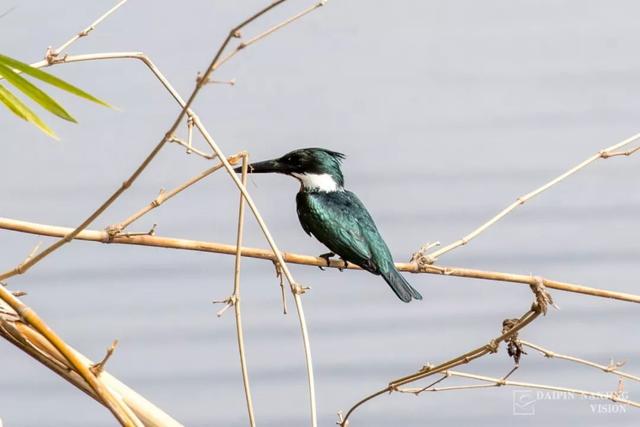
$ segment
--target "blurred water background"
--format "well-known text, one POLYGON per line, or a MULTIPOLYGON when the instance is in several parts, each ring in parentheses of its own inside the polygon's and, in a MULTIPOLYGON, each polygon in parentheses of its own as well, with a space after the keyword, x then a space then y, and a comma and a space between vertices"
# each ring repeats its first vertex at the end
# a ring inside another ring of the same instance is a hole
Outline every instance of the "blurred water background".
MULTIPOLYGON (((310 16, 240 54, 217 74, 218 79, 237 79, 236 86, 208 86, 194 107, 226 154, 247 148, 255 159, 272 158, 297 147, 322 146, 346 153, 345 182, 368 206, 397 260, 405 260, 425 241, 451 242, 465 234, 511 202, 600 149, 640 131, 640 58, 637 54, 639 2, 631 1, 417 1, 383 2, 333 0, 310 16)), ((43 261, 25 276, 10 280, 12 287, 30 293, 24 299, 70 343, 96 360, 115 337, 121 345, 107 369, 188 426, 246 426, 232 313, 218 319, 212 302, 231 293, 233 256, 75 242, 43 261)), ((316 368, 320 426, 334 425, 337 409, 346 410, 360 398, 428 362, 438 362, 485 343, 499 331, 503 318, 520 316, 531 304, 528 286, 411 274, 408 279, 426 296, 423 302, 402 305, 379 278, 359 272, 326 271, 295 265, 290 267, 299 281, 314 288, 304 298, 316 368)), ((55 93, 80 121, 77 127, 47 118, 63 139, 57 143, 2 112, 2 155, 0 161, 0 216, 56 225, 75 226, 120 184, 159 140, 177 114, 177 106, 140 62, 107 61, 57 66, 51 71, 118 106, 122 111, 107 110, 55 93)), ((638 294, 640 276, 638 157, 602 160, 514 212, 473 243, 440 259, 442 264, 538 275, 598 287, 638 294)), ((229 28, 260 7, 266 1, 216 1, 158 2, 132 0, 88 37, 75 44, 70 53, 141 50, 148 54, 184 96, 191 90, 197 70, 203 70, 229 28)), ((260 426, 307 426, 307 399, 302 348, 295 315, 281 315, 280 291, 270 262, 244 259, 242 274, 245 333, 257 418, 260 426)), ((357 412, 352 421, 358 426, 638 425, 638 410, 598 415, 585 399, 537 401, 535 416, 513 416, 513 388, 381 397, 357 412)), ((555 350, 598 361, 626 360, 629 372, 640 372, 637 305, 553 291, 560 309, 528 327, 522 337, 555 350)), ((115 423, 106 410, 4 341, 0 346, 0 414, 5 426, 109 426, 115 423)), ((28 61, 40 60, 48 45, 58 46, 110 7, 113 1, 0 1, 0 11, 16 7, 0 20, 0 52, 28 61)), ((159 235, 234 243, 238 197, 229 180, 220 172, 141 220, 133 230, 146 230, 157 222, 159 235)), ((281 249, 317 255, 326 249, 302 232, 295 214, 296 181, 280 176, 258 176, 249 186, 281 249)), ((92 228, 101 228, 121 220, 153 199, 160 188, 171 188, 211 164, 169 145, 140 179, 92 228)), ((617 378, 580 366, 543 358, 531 351, 513 379, 609 392, 616 388, 617 378)), ((2 270, 19 263, 42 237, 0 231, 2 270)), ((463 369, 500 377, 513 365, 503 351, 463 369)), ((294 0, 244 34, 254 34, 310 3, 294 0)), ((254 220, 248 214, 246 245, 267 247, 254 220)), ((640 400, 640 387, 627 383, 630 398, 640 400)))

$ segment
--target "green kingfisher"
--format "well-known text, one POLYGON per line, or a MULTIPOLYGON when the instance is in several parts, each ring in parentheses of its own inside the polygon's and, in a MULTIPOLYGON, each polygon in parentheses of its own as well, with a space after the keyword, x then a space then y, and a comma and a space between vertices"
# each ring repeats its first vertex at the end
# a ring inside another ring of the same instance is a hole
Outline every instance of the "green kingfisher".
MULTIPOLYGON (((300 182, 301 186, 296 198, 298 218, 305 232, 312 235, 332 251, 321 256, 329 262, 329 258, 337 254, 345 263, 350 262, 375 275, 381 275, 398 297, 405 302, 410 302, 412 298, 421 300, 422 296, 406 280, 396 269, 390 252, 365 206, 354 193, 345 189, 341 163, 345 156, 340 153, 320 148, 305 148, 292 151, 279 158, 250 164, 248 168, 248 173, 278 173, 292 176, 300 182)), ((241 173, 241 166, 234 170, 241 173)))

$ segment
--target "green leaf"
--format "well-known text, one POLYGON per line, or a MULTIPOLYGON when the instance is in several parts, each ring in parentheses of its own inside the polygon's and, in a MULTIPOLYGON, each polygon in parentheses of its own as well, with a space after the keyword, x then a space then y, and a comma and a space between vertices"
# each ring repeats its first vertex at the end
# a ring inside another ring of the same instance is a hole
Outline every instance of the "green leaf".
POLYGON ((56 115, 63 119, 74 122, 77 122, 69 113, 52 98, 13 70, 0 62, 0 74, 9 82, 19 90, 51 113, 56 115))
POLYGON ((45 124, 31 109, 2 85, 0 83, 0 102, 5 105, 8 109, 21 118, 35 125, 45 133, 55 139, 59 139, 58 138, 54 131, 45 124))
POLYGON ((36 68, 30 66, 30 65, 14 59, 1 54, 0 55, 0 63, 18 70, 33 77, 67 92, 107 107, 111 107, 109 104, 74 86, 50 74, 36 68))

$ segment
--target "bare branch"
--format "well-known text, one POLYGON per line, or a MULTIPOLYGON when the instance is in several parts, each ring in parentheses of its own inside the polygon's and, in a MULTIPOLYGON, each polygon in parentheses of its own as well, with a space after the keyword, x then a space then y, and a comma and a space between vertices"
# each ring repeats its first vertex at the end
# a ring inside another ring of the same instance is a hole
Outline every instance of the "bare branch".
POLYGON ((604 371, 602 372, 610 373, 635 381, 640 382, 640 376, 630 374, 619 370, 625 363, 616 363, 612 361, 607 365, 600 364, 580 358, 554 352, 541 346, 522 340, 517 341, 523 346, 531 348, 538 351, 548 358, 556 358, 592 367, 604 371))
POLYGON ((49 64, 53 64, 57 59, 58 61, 58 56, 72 44, 79 39, 88 35, 98 25, 108 17, 122 6, 128 0, 122 0, 97 19, 87 27, 75 35, 66 42, 56 49, 48 48, 45 57, 45 59, 49 64))
POLYGON ((640 139, 640 132, 622 141, 602 150, 538 188, 524 195, 517 198, 516 201, 508 206, 491 219, 462 238, 429 254, 423 254, 424 262, 429 264, 433 263, 442 255, 467 244, 501 219, 517 208, 536 196, 545 191, 599 159, 604 159, 615 156, 629 156, 638 151, 640 147, 634 149, 628 152, 618 153, 618 150, 640 139))
POLYGON ((456 377, 472 379, 480 381, 492 383, 485 385, 467 385, 448 387, 426 389, 418 388, 404 388, 396 391, 406 393, 419 394, 426 391, 431 392, 457 390, 492 387, 509 386, 557 391, 600 399, 607 400, 640 408, 640 402, 634 401, 620 397, 618 392, 606 393, 602 393, 579 389, 526 382, 513 381, 502 378, 498 378, 456 371, 448 370, 445 373, 447 377, 456 377))

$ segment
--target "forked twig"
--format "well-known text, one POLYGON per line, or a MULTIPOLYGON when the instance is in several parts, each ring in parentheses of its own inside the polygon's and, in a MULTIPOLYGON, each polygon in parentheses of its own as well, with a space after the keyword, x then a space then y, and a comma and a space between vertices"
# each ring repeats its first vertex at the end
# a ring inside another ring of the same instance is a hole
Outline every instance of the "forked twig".
POLYGON ((50 64, 60 60, 58 56, 72 44, 82 37, 86 37, 98 25, 122 6, 128 0, 122 0, 102 15, 87 27, 72 37, 56 49, 48 48, 44 59, 50 64))
POLYGON ((238 53, 238 52, 259 41, 278 30, 301 18, 326 4, 328 0, 322 0, 317 3, 292 16, 291 17, 272 27, 253 37, 246 41, 242 41, 237 45, 235 49, 219 61, 215 68, 217 68, 225 63, 238 53))

